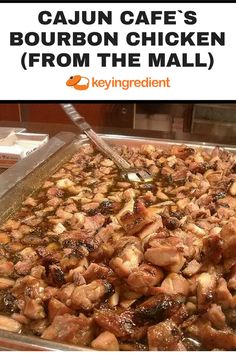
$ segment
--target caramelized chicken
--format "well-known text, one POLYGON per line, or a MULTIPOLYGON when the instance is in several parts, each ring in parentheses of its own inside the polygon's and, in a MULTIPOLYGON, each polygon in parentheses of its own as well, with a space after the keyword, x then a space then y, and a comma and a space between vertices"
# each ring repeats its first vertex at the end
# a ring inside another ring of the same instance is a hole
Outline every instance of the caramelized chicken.
POLYGON ((187 329, 188 334, 202 342, 203 346, 207 350, 217 349, 222 350, 236 350, 236 335, 233 331, 229 329, 219 330, 215 329, 211 326, 209 322, 205 322, 198 319, 191 325, 187 329))
POLYGON ((107 293, 111 292, 112 287, 111 287, 110 283, 104 280, 96 280, 87 285, 84 285, 76 286, 73 292, 71 297, 72 305, 75 309, 89 310, 93 309, 107 293))
POLYGON ((152 322, 157 322, 162 321, 173 316, 178 310, 181 306, 184 300, 183 296, 177 295, 170 295, 161 293, 151 297, 138 306, 135 310, 135 314, 139 317, 145 320, 149 320, 152 322))
POLYGON ((133 290, 144 294, 148 294, 150 288, 154 287, 157 285, 159 285, 164 277, 164 272, 163 274, 162 270, 157 267, 156 267, 143 263, 135 270, 131 272, 127 279, 127 282, 131 289, 133 289, 133 290))
POLYGON ((47 328, 46 328, 41 336, 42 338, 50 340, 56 340, 56 341, 69 343, 77 345, 86 345, 90 344, 93 339, 94 335, 94 327, 92 318, 87 318, 85 315, 81 314, 77 317, 73 315, 67 314, 59 315, 55 317, 51 325, 47 328))
POLYGON ((180 345, 181 341, 181 332, 177 325, 170 319, 166 320, 153 326, 150 326, 147 333, 149 350, 154 351, 160 350, 161 351, 172 351, 185 350, 184 344, 180 345))
POLYGON ((142 250, 141 243, 139 239, 133 236, 123 237, 118 241, 116 245, 116 249, 112 259, 109 264, 112 269, 121 277, 126 277, 130 275, 135 269, 138 269, 139 265, 143 259, 143 255, 142 250))
POLYGON ((129 235, 136 233, 142 229, 147 224, 152 222, 153 218, 152 216, 142 202, 139 199, 136 203, 132 198, 119 213, 117 216, 118 221, 119 221, 122 226, 129 235))
POLYGON ((80 147, 77 152, 43 183, 42 188, 22 201, 22 207, 0 226, 0 328, 17 333, 24 332, 46 339, 99 350, 174 350, 236 350, 236 173, 236 155, 219 148, 209 150, 181 145, 164 146, 146 145, 134 147, 124 145, 114 148, 134 167, 146 169, 154 178, 150 183, 132 183, 121 178, 113 161, 105 157, 89 144, 80 147))

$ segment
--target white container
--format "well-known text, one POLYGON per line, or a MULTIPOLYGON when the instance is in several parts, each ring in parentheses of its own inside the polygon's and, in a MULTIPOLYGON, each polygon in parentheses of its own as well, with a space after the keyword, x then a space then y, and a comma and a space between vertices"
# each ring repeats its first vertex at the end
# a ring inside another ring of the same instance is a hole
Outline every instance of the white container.
POLYGON ((46 134, 23 133, 15 133, 13 130, 8 136, 0 140, 0 168, 8 168, 14 164, 18 161, 24 158, 48 142, 48 135, 46 134))

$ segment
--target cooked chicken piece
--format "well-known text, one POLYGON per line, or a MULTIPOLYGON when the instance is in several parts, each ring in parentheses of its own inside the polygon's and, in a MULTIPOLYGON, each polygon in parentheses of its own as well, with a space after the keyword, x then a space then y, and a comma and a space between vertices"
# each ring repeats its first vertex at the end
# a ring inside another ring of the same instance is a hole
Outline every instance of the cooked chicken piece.
POLYGON ((191 337, 195 338, 200 341, 205 349, 210 350, 236 350, 236 336, 234 332, 229 329, 223 330, 217 330, 211 327, 209 322, 202 322, 200 318, 193 323, 193 324, 188 327, 186 331, 191 337))
POLYGON ((118 286, 117 288, 115 288, 114 292, 110 297, 108 300, 109 307, 114 307, 118 305, 119 303, 120 295, 119 297, 119 293, 120 291, 118 286))
POLYGON ((70 224, 74 230, 75 229, 82 228, 85 220, 85 214, 82 212, 76 212, 72 215, 74 216, 70 219, 70 224))
POLYGON ((100 265, 95 263, 91 263, 86 270, 86 271, 83 272, 83 276, 87 282, 89 281, 93 281, 97 279, 107 279, 110 273, 110 275, 111 275, 113 271, 108 267, 104 265, 100 265))
POLYGON ((91 342, 91 347, 97 350, 110 351, 119 351, 119 344, 117 339, 115 335, 112 333, 108 331, 105 331, 103 332, 91 342))
POLYGON ((72 307, 76 309, 89 310, 93 309, 96 305, 98 305, 101 300, 107 293, 111 292, 112 287, 111 286, 108 281, 102 280, 96 280, 86 285, 76 286, 72 294, 71 299, 72 303, 72 307))
POLYGON ((71 180, 67 178, 64 179, 59 179, 56 184, 56 186, 60 189, 67 189, 72 186, 76 184, 71 180))
POLYGON ((22 326, 19 322, 9 317, 2 315, 0 315, 0 329, 12 332, 20 333, 22 326))
POLYGON ((184 301, 184 297, 181 295, 172 295, 161 293, 160 292, 157 296, 152 296, 141 304, 136 307, 135 311, 135 315, 140 318, 153 322, 159 322, 171 317, 178 311, 184 301))
POLYGON ((158 268, 144 263, 131 273, 130 274, 127 279, 127 282, 131 289, 140 293, 146 294, 149 292, 149 288, 159 285, 164 277, 164 274, 161 269, 158 268))
POLYGON ((184 145, 175 145, 171 147, 170 153, 178 158, 183 159, 185 159, 191 155, 195 154, 194 153, 194 149, 191 148, 184 145))
POLYGON ((156 151, 156 150, 155 146, 154 146, 150 144, 145 144, 141 146, 140 152, 145 155, 150 156, 156 151))
POLYGON ((56 265, 49 265, 47 276, 47 278, 45 279, 47 283, 53 286, 60 287, 65 283, 65 280, 64 273, 60 266, 56 265))
POLYGON ((220 278, 217 285, 216 292, 216 302, 223 308, 227 308, 231 306, 232 300, 232 295, 228 289, 226 280, 224 278, 220 278))
POLYGON ((31 233, 35 230, 29 226, 25 224, 22 224, 19 228, 18 230, 23 234, 26 235, 31 233))
POLYGON ((60 316, 65 314, 68 313, 70 314, 72 311, 71 309, 64 304, 58 300, 54 298, 51 298, 48 304, 48 313, 49 321, 52 322, 56 316, 60 316))
POLYGON ((118 220, 127 233, 131 235, 138 232, 146 225, 152 222, 154 219, 153 217, 148 210, 140 200, 135 201, 131 199, 118 214, 117 217, 118 220))
POLYGON ((197 283, 197 298, 198 310, 201 311, 205 311, 209 306, 212 303, 216 289, 216 276, 213 272, 213 274, 208 274, 210 273, 203 272, 198 276, 197 283))
POLYGON ((134 199, 135 198, 137 194, 137 190, 135 190, 131 188, 128 189, 123 192, 124 201, 125 200, 127 202, 134 199))
POLYGON ((229 189, 229 193, 233 196, 236 196, 236 181, 234 181, 231 185, 229 189))
POLYGON ((73 217, 72 213, 68 212, 65 211, 65 209, 64 211, 62 207, 59 207, 56 212, 56 216, 62 219, 63 219, 63 221, 71 219, 73 217))
POLYGON ((59 290, 58 289, 58 288, 47 286, 44 290, 42 297, 42 300, 46 302, 50 300, 52 298, 56 297, 57 294, 59 290))
POLYGON ((38 203, 37 200, 32 197, 28 197, 22 204, 26 206, 30 206, 35 207, 37 204, 38 203))
POLYGON ((81 158, 81 154, 82 156, 83 154, 86 155, 93 154, 94 152, 94 148, 93 146, 89 144, 86 144, 81 147, 81 151, 77 154, 77 156, 75 155, 72 160, 72 161, 76 161, 81 158), (82 151, 82 154, 81 153, 82 151))
POLYGON ((57 234, 61 234, 66 231, 66 229, 63 225, 63 224, 59 222, 59 223, 54 226, 53 228, 53 232, 55 232, 57 234))
POLYGON ((21 239, 25 236, 24 235, 19 229, 17 230, 12 230, 11 234, 11 238, 12 237, 17 240, 21 239))
POLYGON ((190 200, 189 198, 181 198, 183 199, 179 199, 176 203, 176 204, 181 211, 184 210, 185 210, 186 206, 189 204, 190 200))
POLYGON ((223 240, 223 257, 226 258, 230 258, 235 256, 236 246, 236 220, 232 220, 223 226, 221 231, 220 234, 223 240))
POLYGON ((96 214, 95 216, 89 217, 85 217, 84 224, 84 228, 86 231, 94 233, 98 231, 103 225, 105 221, 105 217, 101 214, 96 214))
POLYGON ((22 220, 23 223, 31 227, 35 227, 39 225, 42 221, 43 220, 42 217, 37 216, 37 218, 34 214, 33 216, 26 217, 26 218, 22 220))
POLYGON ((185 260, 183 256, 179 251, 179 250, 174 247, 170 245, 160 244, 160 243, 156 245, 158 246, 152 247, 147 249, 144 255, 145 259, 155 265, 162 267, 168 267, 169 272, 170 271, 177 272, 183 267, 185 260))
POLYGON ((210 236, 206 237, 203 238, 203 248, 204 258, 204 262, 213 264, 217 264, 221 261, 223 253, 223 241, 221 237, 219 235, 215 234, 211 234, 210 236))
POLYGON ((161 228, 163 228, 163 226, 162 217, 158 215, 155 216, 155 221, 144 227, 138 234, 139 237, 145 244, 146 240, 145 238, 150 236, 154 234, 161 228))
POLYGON ((9 276, 13 273, 14 269, 14 265, 13 262, 9 261, 8 262, 5 258, 1 258, 0 261, 0 276, 9 276))
MULTIPOLYGON (((181 332, 177 325, 170 319, 166 320, 153 326, 149 326, 147 334, 149 350, 154 351, 171 351, 184 350, 182 349, 178 349, 178 344, 181 340, 181 332)), ((180 347, 184 349, 184 346, 180 347)))
POLYGON ((9 278, 1 277, 0 280, 0 290, 9 288, 13 286, 14 286, 15 282, 16 281, 9 278))
POLYGON ((182 276, 180 274, 174 273, 170 273, 169 275, 165 277, 164 281, 162 282, 161 287, 165 293, 172 295, 173 294, 183 294, 184 296, 188 296, 189 290, 189 284, 187 280, 182 276))
POLYGON ((61 198, 55 196, 55 197, 52 198, 47 201, 47 205, 51 206, 55 208, 60 205, 63 201, 61 198))
POLYGON ((13 313, 11 316, 11 318, 15 320, 21 324, 24 325, 28 325, 30 320, 25 316, 22 314, 17 313, 13 313))
POLYGON ((228 205, 229 208, 233 210, 235 210, 236 208, 236 201, 235 197, 228 195, 227 196, 217 201, 218 206, 219 205, 222 205, 224 207, 228 205))
POLYGON ((236 235, 236 219, 232 219, 231 221, 226 223, 223 227, 220 233, 222 237, 224 240, 231 237, 232 236, 236 235))
POLYGON ((101 165, 106 167, 110 167, 114 166, 114 162, 110 159, 103 159, 103 162, 102 160, 101 165))
POLYGON ((230 275, 228 282, 228 288, 231 289, 236 290, 236 265, 235 265, 231 268, 230 275))
POLYGON ((75 230, 71 231, 68 231, 61 234, 60 237, 59 241, 64 249, 67 248, 72 249, 72 250, 76 255, 76 256, 81 258, 84 256, 88 256, 89 252, 93 251, 98 245, 95 238, 93 234, 90 233, 90 234, 83 230, 75 230))
POLYGON ((224 172, 220 171, 209 170, 205 172, 204 176, 209 182, 211 186, 215 186, 216 185, 220 182, 222 178, 223 173, 224 172))
POLYGON ((2 244, 6 244, 10 242, 10 237, 7 232, 1 232, 0 230, 0 243, 2 244))
MULTIPOLYGON (((140 333, 138 328, 135 324, 133 320, 134 320, 134 314, 132 311, 128 310, 124 310, 124 311, 120 313, 113 310, 105 309, 95 311, 94 318, 96 324, 104 330, 113 333, 117 338, 124 337, 130 338, 131 336, 135 334, 135 332, 139 335, 140 333)), ((143 330, 141 330, 141 336, 143 336, 143 330)))
POLYGON ((27 247, 23 249, 20 253, 20 254, 23 258, 24 259, 31 260, 33 262, 37 260, 38 258, 36 251, 31 247, 27 247))
POLYGON ((34 335, 41 336, 46 328, 48 327, 48 323, 49 324, 47 319, 38 319, 40 320, 35 320, 30 322, 30 329, 34 335))
POLYGON ((199 271, 202 265, 200 264, 202 263, 200 263, 194 259, 193 260, 189 262, 182 272, 185 275, 183 276, 191 277, 199 271))
POLYGON ((35 250, 31 247, 26 247, 20 252, 21 258, 22 256, 22 261, 18 261, 14 266, 17 273, 23 275, 29 274, 30 271, 35 264, 38 259, 38 256, 35 250))
POLYGON ((70 199, 68 199, 68 202, 67 200, 66 205, 64 209, 65 212, 74 213, 78 211, 78 209, 75 203, 70 199))
POLYGON ((171 174, 172 180, 175 184, 180 185, 184 185, 186 181, 188 170, 187 168, 182 166, 182 168, 181 169, 176 171, 171 174))
POLYGON ((44 309, 42 305, 41 299, 33 299, 27 298, 25 301, 25 305, 24 307, 23 314, 27 317, 33 320, 35 320, 45 318, 46 315, 44 309))
POLYGON ((169 200, 169 197, 164 193, 160 190, 158 190, 156 194, 157 198, 163 201, 165 201, 169 200))
POLYGON ((95 187, 93 191, 94 191, 95 194, 98 193, 106 194, 111 186, 112 185, 112 181, 107 181, 99 183, 99 185, 95 187))
POLYGON ((219 219, 224 220, 225 220, 229 219, 235 215, 235 211, 231 209, 223 207, 219 207, 217 210, 217 214, 219 218, 219 219))
POLYGON ((8 219, 5 223, 1 228, 3 230, 10 231, 15 230, 19 228, 21 224, 20 221, 19 221, 12 219, 8 219))
POLYGON ((226 318, 221 308, 221 306, 214 304, 212 304, 210 308, 207 311, 207 316, 214 328, 219 329, 224 329, 226 326, 226 318))
POLYGON ((42 187, 44 189, 45 187, 45 189, 53 186, 55 184, 53 182, 49 181, 45 181, 42 187))
POLYGON ((52 175, 52 177, 53 179, 66 178, 69 174, 67 170, 63 167, 61 168, 57 171, 57 172, 52 175))
POLYGON ((196 224, 190 223, 188 225, 187 223, 186 230, 192 233, 196 234, 196 235, 201 237, 206 235, 206 233, 204 229, 200 227, 199 228, 196 224))
POLYGON ((66 305, 69 306, 71 305, 71 297, 73 292, 76 287, 75 284, 71 283, 65 285, 63 285, 57 293, 56 296, 57 300, 58 299, 66 305))
POLYGON ((46 285, 46 284, 43 280, 34 278, 33 276, 27 275, 28 276, 20 277, 16 280, 15 284, 11 290, 11 293, 17 298, 22 298, 24 299, 25 294, 31 298, 34 299, 43 298, 44 296, 44 292, 46 285))
POLYGON ((79 285, 86 284, 86 282, 84 277, 81 273, 85 272, 84 271, 84 267, 83 269, 82 266, 79 266, 75 268, 70 270, 68 274, 68 275, 65 276, 66 282, 74 282, 75 285, 79 285))
POLYGON ((188 319, 190 315, 185 304, 182 304, 179 309, 174 312, 171 318, 177 325, 182 325, 188 319))
POLYGON ((94 335, 94 330, 93 321, 91 318, 87 318, 85 315, 81 314, 77 317, 69 314, 65 314, 63 315, 59 315, 55 317, 51 325, 47 328, 46 328, 40 338, 61 342, 80 345, 86 346, 86 345, 90 344, 93 339, 94 335))
POLYGON ((109 264, 112 269, 121 277, 126 277, 133 271, 138 268, 139 265, 143 259, 143 255, 141 247, 141 243, 139 239, 133 236, 128 237, 123 237, 118 241, 116 245, 116 249, 113 257, 109 264))
MULTIPOLYGON (((115 222, 116 221, 112 219, 112 222, 107 225, 102 227, 94 237, 95 238, 97 243, 99 244, 103 243, 107 244, 111 239, 116 238, 114 239, 118 239, 120 238, 116 236, 118 235, 121 228, 119 224, 115 222)), ((122 234, 123 236, 123 232, 122 230, 122 234)))

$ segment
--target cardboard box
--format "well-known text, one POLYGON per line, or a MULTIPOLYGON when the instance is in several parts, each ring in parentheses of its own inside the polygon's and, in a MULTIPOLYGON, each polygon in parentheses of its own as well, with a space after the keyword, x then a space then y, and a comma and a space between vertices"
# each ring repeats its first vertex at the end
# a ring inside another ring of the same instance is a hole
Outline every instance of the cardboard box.
POLYGON ((22 133, 15 133, 15 131, 11 131, 8 135, 0 140, 0 168, 8 168, 14 164, 18 161, 24 158, 48 142, 48 134, 39 134, 20 132, 22 133))

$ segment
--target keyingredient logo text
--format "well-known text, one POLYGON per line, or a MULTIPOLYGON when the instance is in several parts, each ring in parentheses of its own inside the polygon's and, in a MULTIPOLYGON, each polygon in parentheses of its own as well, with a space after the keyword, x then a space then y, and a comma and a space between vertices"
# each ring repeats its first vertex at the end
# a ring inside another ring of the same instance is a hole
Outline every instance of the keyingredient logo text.
POLYGON ((146 77, 143 79, 116 79, 114 76, 110 79, 100 79, 93 77, 89 79, 83 76, 77 75, 75 76, 71 76, 69 80, 67 80, 66 84, 71 87, 73 87, 78 90, 85 90, 89 88, 98 88, 102 89, 107 90, 115 88, 119 88, 125 90, 133 88, 170 88, 171 86, 170 82, 170 78, 168 77, 164 79, 154 79, 150 77, 146 77), (81 83, 82 79, 87 80, 85 84, 81 83))

